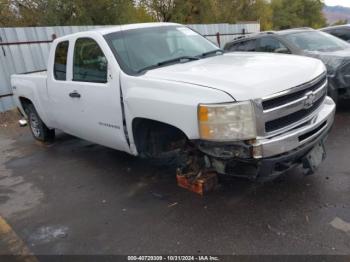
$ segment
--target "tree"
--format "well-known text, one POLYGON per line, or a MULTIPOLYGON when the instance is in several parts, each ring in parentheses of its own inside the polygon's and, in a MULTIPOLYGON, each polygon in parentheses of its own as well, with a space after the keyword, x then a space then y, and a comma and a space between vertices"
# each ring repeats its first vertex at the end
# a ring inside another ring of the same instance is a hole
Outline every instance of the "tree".
POLYGON ((144 6, 148 11, 157 21, 162 22, 167 22, 171 21, 175 12, 174 11, 176 7, 176 0, 141 0, 140 2, 141 6, 144 6))
POLYGON ((283 29, 295 27, 308 26, 317 28, 325 25, 325 19, 322 13, 323 4, 322 0, 203 0, 0 0, 0 26, 43 26, 66 25, 107 25, 154 21, 175 22, 187 24, 198 23, 236 23, 242 21, 260 21, 262 30, 283 29))
POLYGON ((250 0, 246 1, 241 1, 239 8, 238 20, 241 21, 260 21, 262 31, 263 30, 270 30, 272 27, 272 10, 271 6, 269 2, 265 0, 250 0))
POLYGON ((333 26, 342 25, 348 24, 348 20, 346 19, 343 20, 341 19, 332 24, 333 26))
POLYGON ((1 11, 0 25, 22 26, 46 26, 69 25, 106 25, 121 24, 135 22, 143 22, 152 21, 152 19, 142 7, 136 6, 132 0, 76 0, 72 1, 66 0, 1 0, 1 11), (11 18, 6 20, 6 17, 11 18))
POLYGON ((4 26, 8 26, 13 22, 15 22, 15 17, 13 16, 13 12, 11 9, 10 1, 8 0, 1 0, 0 3, 0 25, 4 26))
POLYGON ((38 12, 39 1, 25 0, 0 0, 0 12, 1 16, 0 21, 0 25, 5 26, 27 26, 36 25, 36 21, 38 18, 39 13, 38 12))
POLYGON ((304 18, 304 24, 313 28, 320 28, 325 26, 326 24, 326 20, 323 14, 323 10, 324 4, 321 0, 303 0, 302 2, 303 6, 303 10, 301 14, 304 18))
POLYGON ((197 23, 204 23, 208 21, 209 13, 211 12, 211 8, 210 1, 208 0, 177 0, 176 5, 174 10, 173 21, 180 23, 190 24, 197 23))
POLYGON ((271 4, 273 12, 273 16, 272 20, 274 29, 286 29, 296 27, 303 27, 307 26, 309 27, 318 28, 324 26, 326 22, 322 12, 323 7, 324 3, 320 0, 295 0, 291 1, 287 0, 272 0, 271 4))

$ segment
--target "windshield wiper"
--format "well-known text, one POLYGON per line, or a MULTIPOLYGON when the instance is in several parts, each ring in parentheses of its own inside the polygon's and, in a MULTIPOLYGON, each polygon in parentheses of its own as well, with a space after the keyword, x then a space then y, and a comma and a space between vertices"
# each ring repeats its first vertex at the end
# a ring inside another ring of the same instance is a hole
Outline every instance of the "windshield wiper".
POLYGON ((180 57, 171 59, 156 63, 156 64, 145 67, 137 71, 139 73, 143 72, 144 71, 152 69, 169 64, 173 64, 178 62, 182 63, 190 61, 199 60, 199 58, 198 57, 190 56, 182 56, 180 57))
POLYGON ((199 58, 198 57, 190 56, 184 56, 180 57, 172 59, 167 60, 160 62, 156 65, 161 66, 168 64, 171 64, 175 62, 181 62, 181 63, 195 60, 199 60, 199 58))
POLYGON ((203 57, 207 57, 207 56, 215 54, 216 56, 219 52, 221 54, 225 53, 225 51, 221 49, 217 49, 215 50, 214 50, 200 54, 202 55, 199 56, 203 57))

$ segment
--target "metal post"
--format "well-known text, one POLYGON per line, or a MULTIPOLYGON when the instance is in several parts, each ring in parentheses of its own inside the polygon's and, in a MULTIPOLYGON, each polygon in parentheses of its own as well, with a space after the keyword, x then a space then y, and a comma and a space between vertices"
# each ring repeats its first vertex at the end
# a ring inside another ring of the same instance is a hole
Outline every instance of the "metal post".
POLYGON ((221 33, 217 32, 216 35, 218 46, 221 47, 220 38, 220 34, 221 33))
MULTIPOLYGON (((3 46, 1 46, 3 53, 4 56, 6 56, 6 54, 5 50, 3 46)), ((4 42, 3 41, 1 35, 0 38, 0 43, 4 42)))

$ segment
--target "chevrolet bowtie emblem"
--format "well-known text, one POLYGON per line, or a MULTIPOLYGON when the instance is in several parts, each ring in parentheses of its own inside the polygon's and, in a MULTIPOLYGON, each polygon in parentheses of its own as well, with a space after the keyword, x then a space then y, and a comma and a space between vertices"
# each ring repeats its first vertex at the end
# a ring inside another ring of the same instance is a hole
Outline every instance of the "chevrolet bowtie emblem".
POLYGON ((309 92, 306 94, 306 98, 304 102, 304 109, 307 109, 313 106, 315 98, 315 94, 313 92, 309 92))

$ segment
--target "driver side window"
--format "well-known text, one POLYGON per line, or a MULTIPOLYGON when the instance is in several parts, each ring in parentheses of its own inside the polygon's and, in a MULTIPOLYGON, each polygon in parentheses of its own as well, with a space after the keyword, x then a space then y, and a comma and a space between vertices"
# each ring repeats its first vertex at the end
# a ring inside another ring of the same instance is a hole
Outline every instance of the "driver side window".
POLYGON ((74 51, 73 64, 73 81, 87 82, 106 83, 107 81, 107 70, 108 72, 107 60, 98 44, 94 40, 90 38, 80 38, 76 40, 74 51))
POLYGON ((334 30, 336 31, 331 32, 333 35, 338 37, 346 41, 349 41, 350 39, 350 29, 346 28, 341 28, 339 29, 334 30))
POLYGON ((242 41, 238 42, 229 47, 229 51, 235 51, 254 52, 256 51, 256 39, 249 39, 251 40, 242 41))
POLYGON ((291 53, 288 48, 284 45, 278 40, 272 37, 264 37, 260 39, 259 42, 257 50, 259 52, 263 52, 282 53, 291 53))

